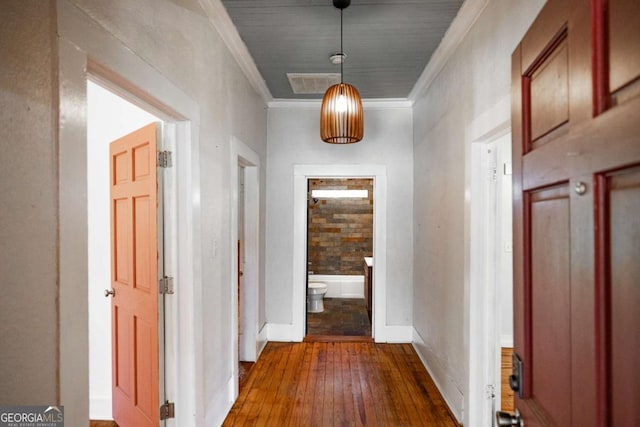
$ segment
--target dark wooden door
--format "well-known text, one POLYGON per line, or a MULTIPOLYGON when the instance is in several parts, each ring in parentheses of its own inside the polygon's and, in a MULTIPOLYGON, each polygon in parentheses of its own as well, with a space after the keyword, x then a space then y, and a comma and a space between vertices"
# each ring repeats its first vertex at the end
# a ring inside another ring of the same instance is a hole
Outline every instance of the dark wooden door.
POLYGON ((549 0, 512 55, 512 113, 514 181, 514 274, 515 350, 525 366, 521 380, 521 397, 515 400, 526 426, 640 426, 640 369, 637 364, 640 345, 640 0, 549 0))

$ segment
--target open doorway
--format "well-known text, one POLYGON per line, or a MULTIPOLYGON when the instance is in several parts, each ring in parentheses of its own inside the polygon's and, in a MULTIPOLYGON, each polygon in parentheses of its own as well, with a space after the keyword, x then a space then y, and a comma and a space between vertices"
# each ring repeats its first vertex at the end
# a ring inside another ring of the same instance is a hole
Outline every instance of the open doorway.
POLYGON ((260 253, 259 249, 260 235, 260 163, 258 154, 237 138, 233 137, 231 145, 231 158, 230 169, 231 173, 232 215, 231 245, 234 254, 231 258, 231 266, 233 285, 232 297, 233 317, 231 324, 231 333, 236 339, 231 362, 234 374, 233 400, 237 396, 251 368, 257 359, 265 343, 259 340, 258 316, 260 269, 260 253))
POLYGON ((373 285, 372 281, 374 197, 372 178, 309 178, 307 182, 308 188, 307 223, 307 292, 306 339, 324 339, 328 337, 357 337, 371 339, 372 335, 371 325, 373 285))
MULTIPOLYGON (((113 420, 112 381, 113 381, 111 301, 104 292, 112 287, 111 247, 110 164, 109 146, 111 142, 150 123, 161 122, 159 118, 118 96, 92 81, 87 81, 87 197, 88 235, 88 282, 89 316, 89 384, 90 420, 113 420)), ((154 232, 154 238, 158 239, 159 235, 154 232)), ((160 372, 160 384, 163 379, 160 372)))
POLYGON ((495 419, 495 410, 512 408, 513 394, 508 385, 508 377, 511 372, 511 356, 513 344, 512 261, 512 223, 511 138, 507 131, 491 137, 472 144, 471 208, 470 229, 470 293, 469 341, 470 353, 469 366, 470 384, 483 388, 485 393, 472 393, 469 397, 470 418, 480 421, 482 426, 491 426, 495 419))

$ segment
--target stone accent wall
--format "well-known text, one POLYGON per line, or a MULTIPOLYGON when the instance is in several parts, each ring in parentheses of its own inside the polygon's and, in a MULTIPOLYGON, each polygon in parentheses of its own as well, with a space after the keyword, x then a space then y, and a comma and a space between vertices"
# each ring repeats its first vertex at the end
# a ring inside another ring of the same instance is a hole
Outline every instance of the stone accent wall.
POLYGON ((315 274, 330 275, 363 275, 364 256, 372 256, 373 238, 373 179, 309 179, 309 194, 315 189, 337 189, 368 190, 369 198, 321 199, 315 201, 309 196, 308 208, 308 262, 308 270, 315 274))

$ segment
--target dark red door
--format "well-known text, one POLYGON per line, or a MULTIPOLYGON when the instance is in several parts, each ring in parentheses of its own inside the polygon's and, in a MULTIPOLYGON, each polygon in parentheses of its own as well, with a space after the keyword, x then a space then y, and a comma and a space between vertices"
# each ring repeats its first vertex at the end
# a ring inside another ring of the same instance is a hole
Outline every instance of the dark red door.
POLYGON ((515 351, 524 364, 520 381, 521 397, 515 400, 526 426, 640 426, 640 369, 637 362, 640 346, 640 0, 549 0, 512 55, 512 113, 514 181, 514 273, 515 351))

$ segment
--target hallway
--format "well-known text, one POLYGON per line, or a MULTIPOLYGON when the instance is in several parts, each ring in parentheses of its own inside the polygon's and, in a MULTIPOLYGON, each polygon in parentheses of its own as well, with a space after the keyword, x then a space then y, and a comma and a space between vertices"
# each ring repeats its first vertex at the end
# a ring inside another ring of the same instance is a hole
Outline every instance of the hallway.
POLYGON ((299 426, 303 425, 334 426, 348 425, 425 426, 456 426, 438 390, 410 344, 336 343, 282 343, 270 342, 253 368, 243 389, 223 425, 228 426, 248 425, 299 426))

